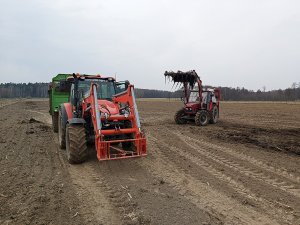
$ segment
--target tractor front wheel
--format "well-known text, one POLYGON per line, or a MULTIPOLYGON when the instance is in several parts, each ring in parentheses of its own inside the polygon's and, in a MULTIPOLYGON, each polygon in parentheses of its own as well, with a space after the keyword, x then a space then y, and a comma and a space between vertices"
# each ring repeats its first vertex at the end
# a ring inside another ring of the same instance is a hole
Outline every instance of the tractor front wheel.
POLYGON ((70 164, 78 164, 84 162, 87 158, 88 154, 87 150, 86 135, 84 126, 78 125, 67 124, 66 129, 66 146, 67 158, 70 164))
POLYGON ((207 111, 205 110, 201 110, 197 112, 195 116, 195 124, 199 126, 206 126, 208 124, 209 120, 209 116, 207 111))
POLYGON ((217 123, 219 115, 219 111, 217 106, 215 105, 212 110, 210 114, 210 123, 213 124, 217 123))
POLYGON ((184 124, 188 122, 186 120, 182 118, 185 114, 185 113, 184 109, 181 109, 177 111, 174 117, 175 122, 178 124, 184 124))

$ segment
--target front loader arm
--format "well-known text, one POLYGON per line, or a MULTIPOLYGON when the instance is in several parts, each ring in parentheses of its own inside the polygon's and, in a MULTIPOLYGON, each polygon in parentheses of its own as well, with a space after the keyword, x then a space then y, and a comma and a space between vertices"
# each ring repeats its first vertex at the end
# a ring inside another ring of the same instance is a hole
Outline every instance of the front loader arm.
POLYGON ((132 125, 134 129, 138 129, 139 137, 135 137, 138 138, 139 138, 141 134, 141 127, 139 115, 136 102, 134 90, 134 86, 132 85, 128 85, 127 91, 123 92, 118 94, 113 97, 113 102, 116 104, 123 103, 129 106, 130 110, 133 111, 134 118, 132 122, 132 125))
POLYGON ((113 97, 113 104, 125 103, 130 109, 130 114, 127 118, 125 115, 120 115, 116 116, 112 115, 108 120, 119 121, 123 121, 127 120, 131 121, 132 127, 130 128, 124 128, 116 127, 113 129, 104 129, 102 126, 103 115, 101 118, 101 113, 98 102, 97 95, 97 85, 92 83, 91 85, 89 97, 85 99, 85 103, 89 103, 89 109, 91 116, 94 129, 95 137, 95 143, 97 154, 98 159, 101 160, 116 159, 121 158, 136 157, 146 155, 146 139, 141 131, 141 127, 137 108, 135 98, 133 85, 129 85, 126 92, 118 94, 113 97), (128 151, 120 149, 116 146, 112 145, 124 142, 133 142, 135 147, 135 151, 128 151), (121 136, 127 134, 133 134, 133 138, 129 139, 107 140, 106 137, 115 136, 121 136), (113 149, 115 152, 111 153, 113 149))

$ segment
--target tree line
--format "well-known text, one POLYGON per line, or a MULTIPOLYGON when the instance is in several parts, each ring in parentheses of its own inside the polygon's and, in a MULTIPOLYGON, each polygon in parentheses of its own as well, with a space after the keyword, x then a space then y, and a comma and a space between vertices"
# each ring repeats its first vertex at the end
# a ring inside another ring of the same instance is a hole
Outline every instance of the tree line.
POLYGON ((43 98, 48 97, 48 91, 49 83, 1 83, 0 86, 0 98, 26 98, 30 97, 39 98, 43 98))
MULTIPOLYGON (((291 87, 283 90, 279 89, 279 90, 266 91, 265 88, 255 91, 242 88, 219 87, 221 90, 222 99, 229 101, 291 101, 300 100, 300 83, 293 83, 291 87)), ((48 98, 48 93, 49 83, 0 83, 0 98, 48 98)), ((183 94, 182 90, 170 91, 157 90, 143 89, 136 88, 135 91, 137 98, 180 98, 183 94)))

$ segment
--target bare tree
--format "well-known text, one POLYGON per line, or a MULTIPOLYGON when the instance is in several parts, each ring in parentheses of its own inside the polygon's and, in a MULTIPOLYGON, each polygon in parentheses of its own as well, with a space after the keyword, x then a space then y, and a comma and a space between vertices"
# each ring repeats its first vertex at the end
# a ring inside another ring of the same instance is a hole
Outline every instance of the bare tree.
POLYGON ((293 82, 291 86, 292 89, 296 89, 297 87, 297 83, 295 82, 293 82))

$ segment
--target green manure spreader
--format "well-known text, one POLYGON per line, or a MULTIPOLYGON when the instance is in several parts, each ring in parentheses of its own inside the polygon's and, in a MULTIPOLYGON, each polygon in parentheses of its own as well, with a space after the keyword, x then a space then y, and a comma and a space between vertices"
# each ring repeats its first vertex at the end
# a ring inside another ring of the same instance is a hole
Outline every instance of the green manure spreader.
POLYGON ((50 106, 49 112, 52 117, 52 124, 53 130, 54 132, 58 132, 58 119, 59 105, 61 104, 69 101, 70 90, 71 86, 71 82, 66 80, 68 77, 73 75, 71 74, 58 74, 58 75, 52 78, 52 82, 50 83, 48 92, 49 96, 49 108, 50 106))

